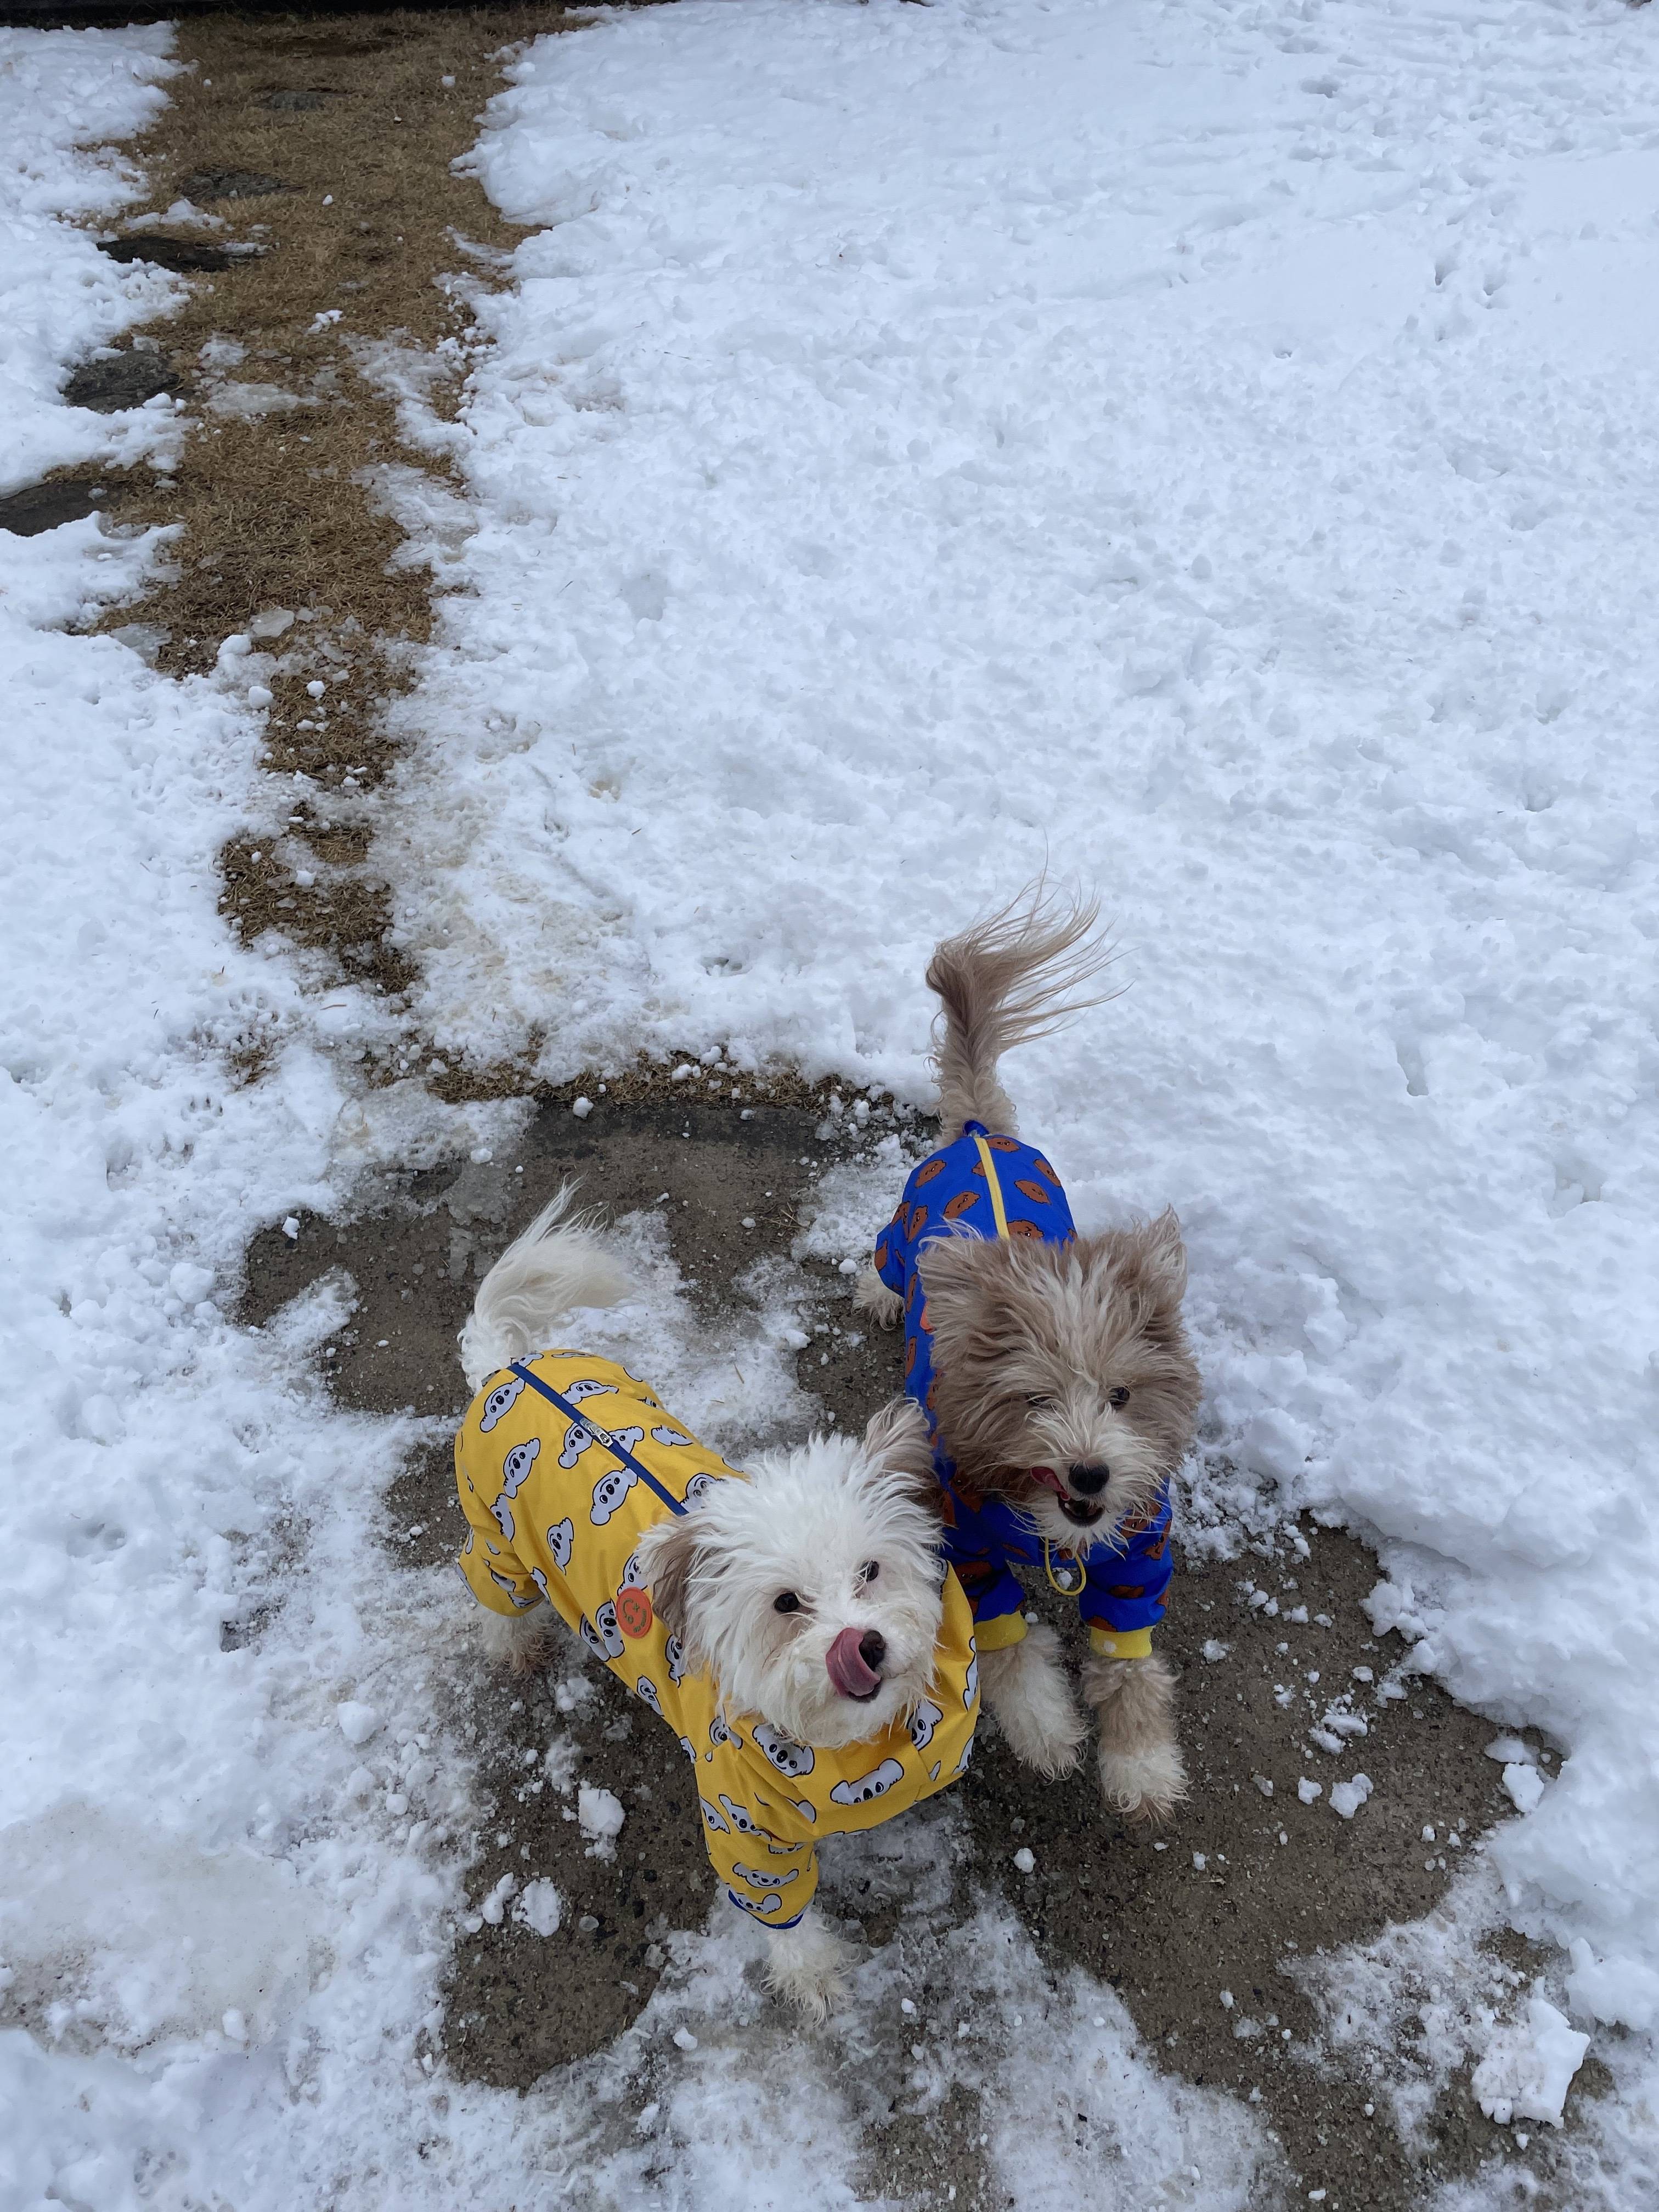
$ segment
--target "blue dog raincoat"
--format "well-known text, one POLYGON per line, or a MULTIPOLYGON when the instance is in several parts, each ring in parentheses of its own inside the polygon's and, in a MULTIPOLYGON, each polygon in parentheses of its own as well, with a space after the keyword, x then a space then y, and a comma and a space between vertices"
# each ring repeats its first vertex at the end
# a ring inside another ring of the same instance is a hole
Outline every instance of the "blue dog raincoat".
POLYGON ((946 1554, 970 1601, 980 1651, 1005 1648, 1024 1638, 1024 1595, 1011 1563, 1041 1566, 1055 1589, 1076 1597, 1094 1650, 1102 1656, 1129 1660, 1151 1656, 1151 1629, 1164 1618, 1173 1564, 1169 1552, 1170 1509, 1166 1486, 1146 1510, 1075 1550, 1062 1550, 1042 1539, 1028 1516, 1009 1501, 994 1497, 975 1503, 963 1495, 936 1430, 930 1320, 917 1259, 928 1240, 965 1229, 988 1237, 1030 1237, 1062 1244, 1073 1241, 1076 1230, 1062 1186, 1046 1158, 1028 1146, 969 1121, 962 1136, 924 1159, 911 1174, 894 1218, 876 1246, 873 1261, 884 1284, 904 1299, 905 1390, 923 1410, 934 1445, 936 1471, 945 1492, 946 1554))

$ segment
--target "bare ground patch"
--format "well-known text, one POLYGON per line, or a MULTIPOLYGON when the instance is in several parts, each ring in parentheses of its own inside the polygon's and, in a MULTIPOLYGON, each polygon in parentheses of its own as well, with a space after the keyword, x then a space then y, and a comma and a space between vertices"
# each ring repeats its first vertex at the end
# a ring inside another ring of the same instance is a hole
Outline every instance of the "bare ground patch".
POLYGON ((125 525, 175 526, 168 572, 138 606, 111 611, 105 627, 144 626, 157 666, 176 676, 210 671, 226 639, 251 634, 270 703, 264 764, 288 808, 283 835, 234 839, 222 857, 222 908, 246 940, 273 930, 295 945, 332 955, 343 972, 397 998, 410 975, 386 937, 387 890, 373 866, 371 797, 393 758, 385 712, 413 680, 411 654, 432 633, 432 580, 374 493, 375 472, 394 464, 449 478, 443 454, 412 451, 399 434, 396 403, 369 368, 374 348, 392 345, 424 362, 426 403, 440 416, 453 411, 473 344, 468 293, 491 280, 518 235, 453 163, 477 139, 477 115, 501 83, 503 50, 566 24, 561 7, 322 17, 198 16, 181 24, 171 103, 136 149, 151 191, 106 245, 118 259, 150 259, 189 276, 190 295, 174 314, 82 372, 122 395, 138 380, 184 395, 195 419, 177 471, 64 487, 58 499, 100 503, 125 525), (210 228, 164 218, 180 199, 221 221, 210 228))

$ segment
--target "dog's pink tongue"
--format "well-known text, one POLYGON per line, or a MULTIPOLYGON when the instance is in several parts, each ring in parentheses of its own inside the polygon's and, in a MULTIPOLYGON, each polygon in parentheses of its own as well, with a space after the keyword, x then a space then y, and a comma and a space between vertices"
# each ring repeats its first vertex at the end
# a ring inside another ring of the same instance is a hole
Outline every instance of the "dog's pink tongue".
POLYGON ((866 1663, 860 1649, 860 1639, 866 1632, 850 1626, 842 1630, 834 1639, 826 1654, 826 1667, 838 1694, 854 1698, 866 1698, 878 1686, 881 1677, 866 1663))
POLYGON ((1068 1495, 1066 1486, 1055 1469, 1046 1466, 1034 1466, 1028 1470, 1030 1479, 1041 1485, 1049 1488, 1058 1496, 1064 1498, 1068 1495))

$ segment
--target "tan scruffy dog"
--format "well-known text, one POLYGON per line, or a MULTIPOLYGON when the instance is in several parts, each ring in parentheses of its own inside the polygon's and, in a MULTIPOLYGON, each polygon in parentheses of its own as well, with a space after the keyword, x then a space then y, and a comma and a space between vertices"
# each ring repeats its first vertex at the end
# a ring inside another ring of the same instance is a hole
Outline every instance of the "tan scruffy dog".
POLYGON ((906 1392, 926 1413, 944 1492, 948 1554, 974 1609, 984 1693, 1018 1757, 1048 1776, 1073 1771, 1088 1731, 1067 1686, 1053 1630, 1027 1627, 1013 1560, 1042 1568, 1055 1588, 1076 1597, 1091 1640, 1082 1687, 1097 1717, 1099 1780, 1107 1802, 1130 1818, 1161 1820, 1186 1794, 1169 1667, 1152 1651, 1152 1630, 1164 1616, 1170 1574, 1169 1482, 1190 1446, 1200 1384, 1182 1324, 1186 1259, 1175 1214, 1079 1237, 1054 1168, 1016 1134, 1016 1114, 997 1076, 1005 1050, 1048 1033, 1093 1000, 1078 996, 1109 957, 1094 935, 1097 902, 1061 903, 1038 890, 937 949, 926 978, 943 1004, 943 1033, 935 1055, 944 1144, 916 1167, 856 1297, 884 1327, 906 1326, 906 1392))

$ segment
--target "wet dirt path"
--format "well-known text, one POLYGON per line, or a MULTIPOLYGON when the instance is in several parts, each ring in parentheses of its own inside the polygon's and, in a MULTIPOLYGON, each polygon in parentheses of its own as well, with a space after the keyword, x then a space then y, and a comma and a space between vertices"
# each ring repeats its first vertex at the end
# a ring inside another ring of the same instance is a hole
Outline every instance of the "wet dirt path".
MULTIPOLYGON (((245 696, 268 697, 263 823, 232 841, 221 856, 222 908, 246 941, 272 931, 307 955, 319 987, 337 975, 370 986, 395 1012, 409 972, 387 933, 387 892, 373 860, 374 795, 396 758, 386 710, 414 680, 413 655, 430 635, 443 577, 411 549, 396 516, 404 504, 455 501, 453 467, 428 419, 416 428, 399 402, 414 395, 440 425, 453 415, 476 343, 468 301, 498 279, 517 235, 453 162, 476 142, 477 114, 503 84, 502 61, 514 42, 566 27, 558 6, 340 16, 199 15, 179 25, 168 107, 132 149, 151 189, 103 245, 115 258, 175 269, 191 288, 176 312, 78 366, 65 397, 105 410, 167 393, 192 422, 176 471, 65 472, 20 496, 9 526, 33 530, 98 508, 118 528, 162 524, 178 532, 165 574, 143 599, 105 617, 169 675, 224 670, 245 696)), ((368 1073, 396 1073, 397 1046, 372 1048, 368 1073)))

